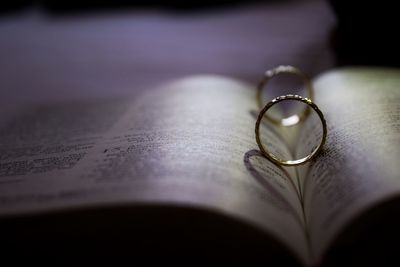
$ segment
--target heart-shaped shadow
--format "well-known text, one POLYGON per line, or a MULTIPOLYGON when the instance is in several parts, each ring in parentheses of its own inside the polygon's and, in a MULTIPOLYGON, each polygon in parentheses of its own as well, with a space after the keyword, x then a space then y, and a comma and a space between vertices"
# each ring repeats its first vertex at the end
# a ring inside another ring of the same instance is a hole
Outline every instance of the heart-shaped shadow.
POLYGON ((265 164, 271 164, 270 169, 278 169, 281 173, 283 177, 279 177, 284 180, 284 183, 289 183, 289 187, 290 185, 297 196, 301 204, 301 199, 298 191, 289 174, 285 169, 280 166, 273 163, 264 157, 260 151, 254 149, 245 153, 243 160, 245 166, 248 171, 257 183, 259 183, 274 199, 279 208, 288 211, 294 215, 297 221, 301 224, 303 224, 303 220, 300 216, 300 214, 290 201, 275 187, 278 185, 273 185, 271 181, 272 179, 276 179, 276 177, 266 177, 266 175, 258 170, 256 166, 253 165, 251 158, 256 157, 260 157, 265 160, 265 164))

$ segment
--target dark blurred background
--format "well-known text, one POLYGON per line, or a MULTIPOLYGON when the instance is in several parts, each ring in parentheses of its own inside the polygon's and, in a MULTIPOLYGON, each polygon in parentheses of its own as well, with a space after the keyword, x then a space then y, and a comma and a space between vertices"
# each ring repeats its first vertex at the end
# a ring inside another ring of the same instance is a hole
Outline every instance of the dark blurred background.
POLYGON ((281 64, 291 64, 299 67, 311 77, 336 66, 355 65, 399 66, 399 42, 397 36, 398 26, 395 1, 295 0, 266 0, 164 1, 151 0, 133 1, 27 1, 1 1, 0 8, 0 105, 4 112, 29 102, 88 97, 102 97, 132 95, 144 89, 152 88, 168 80, 193 74, 206 73, 220 74, 256 83, 265 70, 281 64))
POLYGON ((27 102, 39 102, 99 97, 118 97, 135 94, 153 88, 170 80, 189 75, 209 73, 223 75, 254 83, 258 81, 265 70, 281 64, 296 65, 309 75, 314 76, 336 65, 336 57, 332 50, 331 37, 337 23, 329 2, 321 0, 271 1, 219 1, 95 1, 6 1, 1 3, 0 30, 0 106, 3 112, 17 108, 27 102))
MULTIPOLYGON (((337 24, 332 34, 331 44, 336 53, 336 63, 340 65, 372 65, 399 66, 399 53, 396 51, 399 43, 396 37, 399 25, 396 12, 395 1, 385 0, 376 1, 332 0, 326 0, 336 15, 337 24)), ((142 0, 130 1, 126 0, 78 1, 52 1, 48 0, 34 1, 3 1, 0 8, 2 14, 11 14, 26 9, 38 7, 53 15, 105 11, 110 12, 118 10, 138 8, 158 8, 182 12, 196 12, 219 8, 248 5, 256 2, 273 3, 290 2, 285 0, 207 0, 196 0, 192 1, 176 0, 165 1, 157 0, 142 0)))
POLYGON ((143 89, 152 88, 168 80, 192 74, 207 73, 220 74, 256 83, 264 70, 283 64, 296 65, 311 77, 337 66, 355 65, 399 66, 397 16, 394 1, 296 0, 246 0, 161 1, 157 0, 125 1, 43 1, 3 1, 0 6, 0 57, 1 111, 13 109, 27 102, 99 96, 117 96, 134 94, 143 89))
POLYGON ((196 1, 172 0, 168 1, 152 0, 131 1, 125 0, 118 0, 114 1, 110 0, 106 1, 105 0, 99 1, 60 1, 43 0, 41 1, 11 1, 3 6, 5 11, 10 11, 32 6, 40 6, 54 12, 59 12, 63 13, 68 12, 81 12, 105 9, 127 8, 144 7, 157 7, 175 9, 193 10, 199 8, 205 8, 223 6, 241 3, 247 3, 256 1, 258 0, 251 0, 247 1, 239 0, 219 0, 211 1, 207 0, 201 1, 196 1))
POLYGON ((397 37, 399 27, 398 12, 395 1, 384 0, 376 1, 361 1, 329 0, 330 4, 336 15, 337 21, 337 25, 332 34, 332 45, 336 54, 337 63, 340 65, 366 65, 389 66, 397 67, 400 65, 398 48, 400 43, 397 37))

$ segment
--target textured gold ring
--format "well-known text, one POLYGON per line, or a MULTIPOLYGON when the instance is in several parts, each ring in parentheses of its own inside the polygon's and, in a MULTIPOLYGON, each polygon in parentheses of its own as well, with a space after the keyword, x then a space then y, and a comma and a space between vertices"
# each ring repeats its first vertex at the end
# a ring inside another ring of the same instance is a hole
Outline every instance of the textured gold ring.
POLYGON ((266 104, 259 114, 255 125, 255 129, 256 141, 262 154, 268 158, 268 159, 277 164, 287 166, 294 166, 303 164, 307 162, 316 156, 321 150, 326 140, 327 132, 327 128, 325 119, 321 111, 316 104, 309 99, 298 95, 284 95, 276 98, 266 104), (263 145, 260 138, 260 124, 264 116, 269 109, 274 105, 285 100, 292 100, 299 101, 306 104, 315 111, 318 115, 321 121, 323 130, 322 138, 320 144, 315 148, 314 148, 310 154, 302 158, 293 160, 284 160, 279 158, 275 155, 267 150, 263 145))
MULTIPOLYGON (((312 100, 314 96, 313 87, 311 82, 309 78, 301 71, 297 68, 289 65, 283 65, 274 68, 265 72, 263 78, 259 83, 257 87, 257 93, 256 95, 258 107, 260 110, 263 106, 262 93, 267 84, 271 78, 280 74, 285 73, 293 74, 300 77, 303 81, 305 85, 306 91, 307 89, 308 98, 312 100)), ((303 112, 299 115, 296 114, 289 117, 278 120, 269 116, 265 116, 269 121, 276 125, 290 126, 298 123, 306 118, 309 113, 309 108, 305 108, 303 112)))

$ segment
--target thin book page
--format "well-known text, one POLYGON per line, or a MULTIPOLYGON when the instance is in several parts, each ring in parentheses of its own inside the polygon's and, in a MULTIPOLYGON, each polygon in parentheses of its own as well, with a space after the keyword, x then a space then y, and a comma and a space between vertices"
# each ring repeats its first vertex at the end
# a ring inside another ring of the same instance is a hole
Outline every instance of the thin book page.
MULTIPOLYGON (((300 172, 304 181, 306 217, 311 239, 312 252, 315 260, 319 259, 340 230, 344 228, 349 221, 373 205, 400 192, 399 168, 398 161, 400 157, 400 129, 399 125, 400 99, 400 71, 385 69, 354 69, 336 70, 325 74, 315 80, 315 101, 324 113, 328 126, 328 135, 327 142, 321 155, 308 166, 304 167, 300 172)), ((310 134, 308 138, 313 139, 316 135, 310 134)))
MULTIPOLYGON (((54 116, 46 119, 33 116, 29 120, 36 128, 23 119, 19 123, 26 123, 26 143, 16 140, 1 144, 2 151, 10 156, 1 160, 0 211, 2 215, 98 205, 149 203, 176 204, 195 206, 216 210, 248 221, 264 229, 286 244, 305 263, 308 259, 302 209, 292 182, 294 169, 284 169, 271 163, 259 154, 254 137, 254 112, 256 108, 253 86, 229 79, 216 76, 198 76, 169 84, 158 90, 153 90, 131 101, 117 102, 107 108, 82 105, 65 106, 59 112, 56 105, 37 115, 59 114, 62 120, 54 116), (29 136, 38 136, 38 142, 29 136), (48 136, 39 140, 41 136, 48 136)), ((277 141, 275 149, 285 152, 285 144, 277 141)), ((7 135, 7 127, 3 132, 3 136, 7 135)), ((13 133, 18 135, 18 126, 13 133)), ((273 134, 267 131, 272 139, 273 134)))

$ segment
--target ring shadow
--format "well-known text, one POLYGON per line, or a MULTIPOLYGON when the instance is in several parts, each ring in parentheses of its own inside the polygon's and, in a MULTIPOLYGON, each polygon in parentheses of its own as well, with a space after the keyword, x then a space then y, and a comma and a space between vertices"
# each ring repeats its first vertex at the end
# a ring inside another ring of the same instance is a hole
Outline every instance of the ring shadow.
POLYGON ((275 166, 282 171, 289 181, 291 185, 297 194, 298 197, 298 192, 291 178, 287 171, 280 166, 275 164, 271 162, 258 150, 253 149, 246 152, 243 159, 244 164, 247 170, 258 184, 259 184, 271 194, 275 199, 279 201, 279 203, 283 205, 281 208, 289 210, 294 216, 296 220, 301 224, 303 224, 303 221, 299 214, 290 202, 264 177, 264 175, 259 172, 252 163, 250 159, 253 157, 261 157, 265 159, 266 163, 271 164, 275 166))

